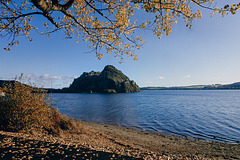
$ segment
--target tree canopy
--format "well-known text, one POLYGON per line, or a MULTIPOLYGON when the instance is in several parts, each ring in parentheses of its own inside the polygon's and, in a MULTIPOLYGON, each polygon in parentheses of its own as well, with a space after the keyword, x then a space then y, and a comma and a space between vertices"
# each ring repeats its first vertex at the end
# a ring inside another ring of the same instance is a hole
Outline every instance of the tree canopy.
POLYGON ((136 50, 140 49, 144 41, 135 32, 136 29, 151 29, 155 35, 159 37, 170 34, 172 30, 172 25, 180 20, 183 20, 186 26, 190 27, 193 20, 201 18, 201 13, 199 9, 205 8, 212 11, 212 14, 218 13, 224 16, 229 13, 235 14, 240 7, 240 3, 235 4, 220 6, 217 8, 213 0, 0 0, 0 34, 1 38, 6 38, 6 45, 5 50, 9 52, 11 47, 19 43, 19 37, 26 36, 31 41, 33 40, 31 34, 35 29, 40 35, 50 36, 51 33, 63 30, 66 36, 70 38, 74 38, 77 43, 81 41, 87 41, 88 47, 93 51, 94 51, 99 59, 103 56, 102 51, 115 55, 116 57, 125 55, 134 59, 137 60, 136 50), (149 14, 149 19, 145 21, 139 20, 137 14, 149 14), (39 27, 39 23, 33 23, 33 19, 40 19, 40 16, 44 17, 43 25, 39 27))

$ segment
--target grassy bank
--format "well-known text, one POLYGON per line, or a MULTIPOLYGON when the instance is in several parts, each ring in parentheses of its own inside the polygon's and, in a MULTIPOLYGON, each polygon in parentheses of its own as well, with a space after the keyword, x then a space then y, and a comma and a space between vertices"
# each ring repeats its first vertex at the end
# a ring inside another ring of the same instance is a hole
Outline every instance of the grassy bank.
POLYGON ((0 130, 14 132, 25 132, 27 133, 33 130, 37 130, 43 132, 47 132, 50 134, 59 134, 63 130, 74 129, 74 125, 72 120, 63 115, 61 115, 59 111, 55 108, 52 105, 50 98, 47 94, 46 90, 40 89, 31 85, 28 85, 21 83, 21 76, 19 82, 15 81, 10 83, 3 84, 2 88, 5 91, 4 96, 0 96, 0 130))

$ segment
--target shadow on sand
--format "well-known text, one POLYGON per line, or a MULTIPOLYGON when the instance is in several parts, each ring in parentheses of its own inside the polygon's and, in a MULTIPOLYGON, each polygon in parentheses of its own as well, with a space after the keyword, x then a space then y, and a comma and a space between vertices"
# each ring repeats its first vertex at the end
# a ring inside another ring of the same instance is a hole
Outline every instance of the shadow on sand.
POLYGON ((101 159, 99 160, 112 159, 116 159, 129 160, 138 159, 133 157, 123 156, 111 153, 99 151, 96 151, 84 148, 81 148, 77 146, 65 145, 35 140, 26 140, 22 138, 8 136, 4 135, 0 135, 0 159, 10 160, 13 159, 27 159, 42 160, 49 159, 54 160, 67 159, 86 160, 86 159, 90 160, 94 160, 101 159))

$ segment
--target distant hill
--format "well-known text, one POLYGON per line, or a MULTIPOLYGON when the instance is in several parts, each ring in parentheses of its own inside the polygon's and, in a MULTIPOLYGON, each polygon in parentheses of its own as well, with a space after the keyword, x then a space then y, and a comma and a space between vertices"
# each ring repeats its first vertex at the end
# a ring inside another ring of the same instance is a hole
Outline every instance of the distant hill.
POLYGON ((190 86, 168 87, 143 87, 139 89, 144 90, 210 90, 227 89, 240 89, 240 82, 235 82, 237 83, 227 84, 222 84, 206 85, 196 85, 190 86))
POLYGON ((114 66, 110 65, 105 66, 105 67, 102 72, 97 72, 93 71, 89 72, 84 72, 80 77, 76 78, 70 86, 71 87, 60 89, 49 89, 50 92, 57 93, 86 93, 123 93, 134 92, 138 92, 141 90, 135 82, 131 80, 119 70, 117 70, 114 66))

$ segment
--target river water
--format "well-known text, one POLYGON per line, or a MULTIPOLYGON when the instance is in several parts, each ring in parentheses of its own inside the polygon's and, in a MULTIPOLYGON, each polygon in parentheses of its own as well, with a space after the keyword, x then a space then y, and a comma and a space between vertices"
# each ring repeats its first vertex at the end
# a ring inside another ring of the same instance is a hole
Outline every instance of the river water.
POLYGON ((69 117, 86 121, 110 124, 129 127, 147 131, 160 132, 182 136, 231 143, 240 143, 240 90, 155 90, 136 93, 114 94, 82 94, 56 93, 52 94, 54 107, 57 107, 61 113, 65 114, 69 117))

